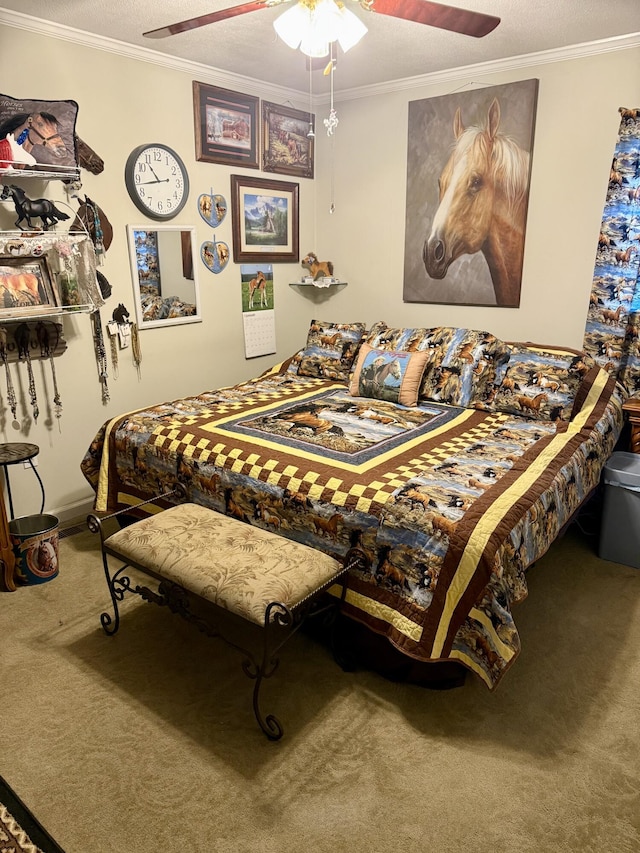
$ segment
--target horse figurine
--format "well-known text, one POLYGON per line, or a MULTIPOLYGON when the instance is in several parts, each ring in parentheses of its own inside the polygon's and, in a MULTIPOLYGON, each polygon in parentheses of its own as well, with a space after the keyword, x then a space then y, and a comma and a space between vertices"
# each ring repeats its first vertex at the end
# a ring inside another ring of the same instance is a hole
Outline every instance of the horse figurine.
POLYGON ((24 168, 25 165, 34 165, 36 162, 35 158, 20 145, 15 140, 14 134, 8 133, 5 139, 0 139, 0 171, 15 168, 24 168))
POLYGON ((489 108, 485 127, 463 125, 460 107, 456 112, 453 124, 455 146, 440 176, 439 204, 433 219, 430 232, 423 246, 423 260, 426 271, 431 278, 440 280, 445 277, 451 264, 462 255, 482 252, 489 267, 497 305, 503 307, 517 307, 519 303, 527 206, 530 153, 521 148, 509 137, 498 132, 500 117, 500 102, 494 98, 489 108))
POLYGON ((130 312, 126 308, 123 303, 119 303, 112 313, 112 320, 119 325, 124 325, 129 323, 130 312))
POLYGON ((49 225, 55 225, 58 221, 70 219, 69 215, 59 210, 52 201, 45 199, 30 200, 23 189, 14 185, 4 185, 0 198, 2 202, 11 195, 18 218, 14 224, 18 229, 24 230, 19 223, 26 221, 28 229, 35 229, 30 218, 35 217, 42 219, 42 230, 48 230, 49 225))
POLYGON ((268 307, 268 303, 266 291, 266 279, 262 271, 258 271, 256 277, 249 281, 249 301, 248 306, 249 310, 253 310, 253 306, 255 291, 258 290, 260 297, 260 307, 268 307))
POLYGON ((309 252, 301 262, 301 266, 308 268, 313 279, 316 280, 322 277, 331 277, 333 274, 333 263, 330 261, 319 262, 317 257, 314 252, 309 252))

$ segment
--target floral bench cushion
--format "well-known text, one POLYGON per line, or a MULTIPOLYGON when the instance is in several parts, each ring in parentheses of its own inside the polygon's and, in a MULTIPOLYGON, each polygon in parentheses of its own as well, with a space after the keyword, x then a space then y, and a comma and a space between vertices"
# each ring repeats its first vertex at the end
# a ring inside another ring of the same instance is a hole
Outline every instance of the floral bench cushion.
POLYGON ((140 566, 253 623, 264 626, 266 608, 272 601, 281 602, 292 610, 307 597, 320 589, 342 570, 341 564, 327 554, 195 504, 189 503, 173 507, 137 522, 109 536, 105 541, 105 547, 116 552, 124 560, 140 566))

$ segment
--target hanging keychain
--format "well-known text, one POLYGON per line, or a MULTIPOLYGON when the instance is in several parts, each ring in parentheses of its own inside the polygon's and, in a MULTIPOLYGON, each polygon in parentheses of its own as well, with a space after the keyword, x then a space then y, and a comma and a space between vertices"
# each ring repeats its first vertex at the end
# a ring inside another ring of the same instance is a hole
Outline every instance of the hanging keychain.
POLYGON ((18 349, 18 359, 26 361, 29 383, 29 391, 34 419, 36 423, 39 415, 39 409, 37 399, 35 383, 32 366, 29 348, 29 344, 30 332, 27 323, 22 323, 15 329, 15 339, 18 349))
POLYGON ((11 377, 7 355, 7 330, 3 326, 0 330, 0 358, 5 367, 7 387, 7 400, 13 416, 13 423, 19 427, 20 425, 17 419, 17 401, 14 388, 11 377))

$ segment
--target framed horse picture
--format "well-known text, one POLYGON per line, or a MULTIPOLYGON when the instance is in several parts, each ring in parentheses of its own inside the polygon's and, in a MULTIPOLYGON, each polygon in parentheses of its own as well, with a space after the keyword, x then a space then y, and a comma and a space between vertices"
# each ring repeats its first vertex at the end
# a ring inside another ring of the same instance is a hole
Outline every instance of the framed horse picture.
POLYGON ((60 302, 46 257, 20 257, 0 256, 0 307, 0 317, 20 317, 24 315, 40 315, 57 312, 60 302))
POLYGON ((314 178, 314 137, 308 133, 313 132, 314 114, 263 101, 262 110, 263 171, 309 178, 314 178))
POLYGON ((259 98, 193 81, 193 92, 196 158, 200 161, 258 169, 259 112, 259 98))
MULTIPOLYGON (((77 143, 75 131, 79 104, 72 100, 58 100, 54 101, 30 99, 19 99, 0 93, 0 140, 5 139, 10 135, 36 162, 27 167, 34 171, 52 173, 56 176, 76 178, 79 172, 77 153, 77 143)), ((22 168, 17 161, 16 168, 22 168)))
POLYGON ((502 307, 519 307, 538 86, 538 79, 523 81, 409 102, 405 245, 403 298, 405 302, 419 302, 502 307))

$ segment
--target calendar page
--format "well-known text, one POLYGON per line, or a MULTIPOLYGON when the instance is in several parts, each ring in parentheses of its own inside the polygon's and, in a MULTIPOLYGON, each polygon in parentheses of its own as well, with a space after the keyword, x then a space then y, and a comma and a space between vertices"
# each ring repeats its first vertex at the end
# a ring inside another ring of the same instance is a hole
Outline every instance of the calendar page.
POLYGON ((276 353, 274 294, 272 264, 241 264, 242 305, 245 348, 245 357, 249 358, 276 353))
POLYGON ((245 349, 245 357, 247 358, 276 353, 275 320, 275 310, 257 312, 248 312, 243 314, 245 349))

